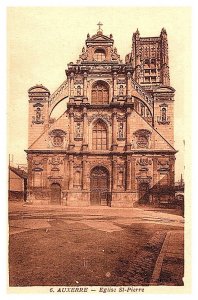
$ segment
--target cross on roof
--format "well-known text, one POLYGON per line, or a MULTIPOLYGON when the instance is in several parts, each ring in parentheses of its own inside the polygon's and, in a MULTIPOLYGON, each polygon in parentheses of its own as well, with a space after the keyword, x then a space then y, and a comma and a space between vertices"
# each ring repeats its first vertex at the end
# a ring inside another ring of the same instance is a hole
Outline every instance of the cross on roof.
POLYGON ((99 26, 98 31, 101 31, 102 30, 101 27, 103 25, 100 21, 97 25, 99 26))

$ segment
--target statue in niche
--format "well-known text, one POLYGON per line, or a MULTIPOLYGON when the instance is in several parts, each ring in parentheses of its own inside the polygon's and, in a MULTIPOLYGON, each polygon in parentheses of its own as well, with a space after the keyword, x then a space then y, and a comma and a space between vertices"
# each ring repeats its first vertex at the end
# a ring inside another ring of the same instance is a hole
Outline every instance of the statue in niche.
POLYGON ((145 107, 142 103, 141 106, 141 116, 145 116, 145 107))
POLYGON ((36 121, 40 121, 41 119, 41 108, 37 107, 36 112, 36 121))
POLYGON ((79 84, 77 87, 77 96, 81 96, 81 86, 79 84))
POLYGON ((121 122, 120 121, 118 133, 118 138, 123 138, 124 137, 123 132, 123 123, 121 122))
POLYGON ((162 108, 162 116, 161 114, 162 118, 162 122, 166 122, 166 108, 162 108))
POLYGON ((79 123, 78 122, 76 126, 75 137, 77 138, 81 138, 82 136, 81 128, 81 124, 79 123))
POLYGON ((120 96, 124 95, 124 90, 123 85, 120 85, 119 90, 119 94, 120 96))

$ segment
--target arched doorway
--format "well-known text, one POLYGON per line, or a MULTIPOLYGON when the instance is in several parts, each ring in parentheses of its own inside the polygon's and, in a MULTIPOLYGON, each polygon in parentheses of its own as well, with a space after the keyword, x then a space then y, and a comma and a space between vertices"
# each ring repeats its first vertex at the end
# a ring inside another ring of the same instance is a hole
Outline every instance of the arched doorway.
POLYGON ((108 170, 104 167, 98 166, 99 167, 95 167, 91 172, 90 185, 90 204, 93 205, 102 205, 106 206, 109 205, 110 207, 110 200, 109 185, 110 181, 109 178, 109 174, 108 170))
POLYGON ((51 204, 61 204, 61 188, 60 184, 56 183, 52 183, 51 186, 51 204))

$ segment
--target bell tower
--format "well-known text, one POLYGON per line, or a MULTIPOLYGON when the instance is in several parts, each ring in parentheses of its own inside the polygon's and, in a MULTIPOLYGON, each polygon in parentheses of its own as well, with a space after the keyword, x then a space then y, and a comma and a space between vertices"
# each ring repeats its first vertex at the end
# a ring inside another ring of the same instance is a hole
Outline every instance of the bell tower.
POLYGON ((48 89, 42 85, 38 85, 31 87, 28 91, 29 103, 29 107, 28 128, 28 147, 30 147, 33 142, 37 139, 48 126, 48 119, 49 119, 48 115, 49 99, 50 93, 48 89))
POLYGON ((154 117, 153 121, 154 127, 171 145, 174 145, 174 88, 170 84, 169 66, 168 43, 168 39, 166 29, 162 28, 160 35, 155 37, 141 37, 138 28, 134 34, 133 32, 132 43, 132 52, 126 56, 126 63, 131 64, 134 70, 133 77, 136 82, 153 98, 154 117))

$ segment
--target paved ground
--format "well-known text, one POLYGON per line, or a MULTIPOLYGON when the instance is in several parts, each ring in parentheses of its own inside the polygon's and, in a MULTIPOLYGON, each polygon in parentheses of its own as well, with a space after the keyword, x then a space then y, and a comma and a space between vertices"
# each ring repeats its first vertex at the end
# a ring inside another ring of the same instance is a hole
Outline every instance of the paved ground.
POLYGON ((139 208, 123 209, 103 207, 72 208, 56 206, 44 206, 22 205, 22 203, 11 203, 9 210, 10 239, 9 244, 9 262, 10 286, 55 285, 160 285, 183 285, 182 276, 183 278, 184 261, 183 257, 184 247, 183 234, 184 220, 182 216, 139 208))

